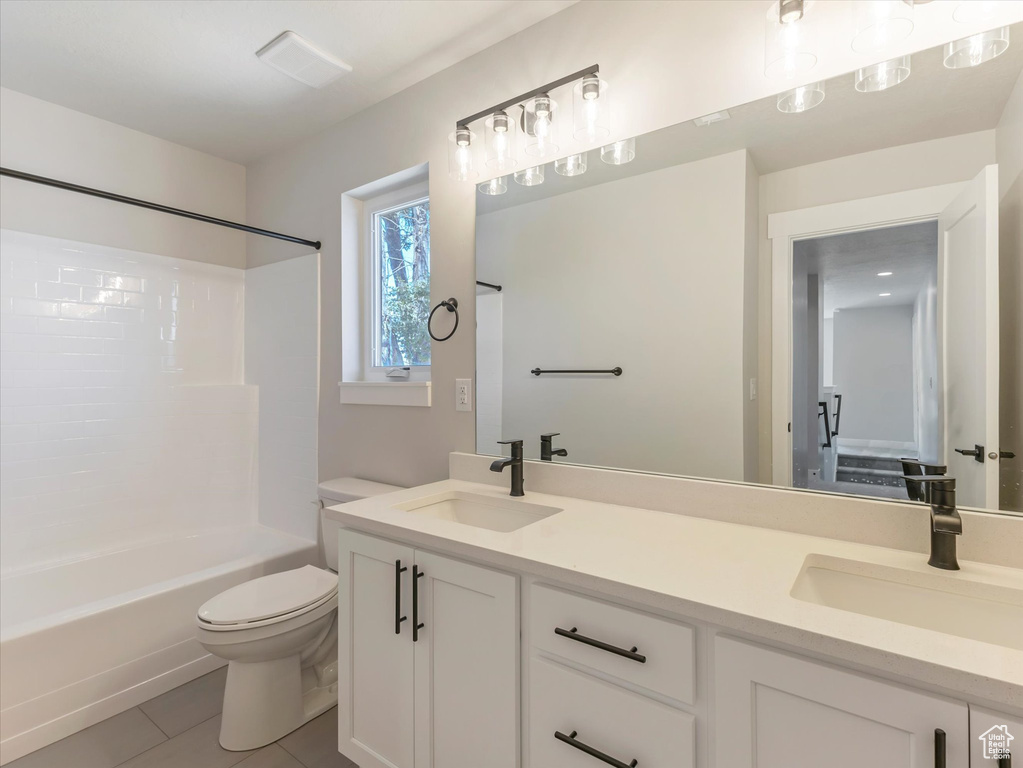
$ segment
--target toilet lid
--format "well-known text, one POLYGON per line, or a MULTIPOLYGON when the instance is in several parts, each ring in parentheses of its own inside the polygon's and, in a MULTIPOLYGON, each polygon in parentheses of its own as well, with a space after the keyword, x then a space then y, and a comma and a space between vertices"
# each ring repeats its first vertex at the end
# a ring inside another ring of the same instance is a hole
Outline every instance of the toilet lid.
POLYGON ((227 590, 208 601, 200 609, 198 615, 202 621, 213 624, 234 624, 258 621, 295 612, 324 599, 337 590, 338 578, 336 574, 307 564, 302 568, 264 576, 244 583, 227 590))

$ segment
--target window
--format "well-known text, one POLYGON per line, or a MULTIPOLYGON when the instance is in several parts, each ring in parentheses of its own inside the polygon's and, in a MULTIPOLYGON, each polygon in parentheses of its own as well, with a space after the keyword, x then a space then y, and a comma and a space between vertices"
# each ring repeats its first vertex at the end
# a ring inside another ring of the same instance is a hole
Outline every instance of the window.
POLYGON ((430 310, 430 207, 424 184, 370 200, 367 206, 369 296, 366 304, 369 314, 366 326, 366 379, 395 381, 429 379, 431 352, 427 323, 430 310))

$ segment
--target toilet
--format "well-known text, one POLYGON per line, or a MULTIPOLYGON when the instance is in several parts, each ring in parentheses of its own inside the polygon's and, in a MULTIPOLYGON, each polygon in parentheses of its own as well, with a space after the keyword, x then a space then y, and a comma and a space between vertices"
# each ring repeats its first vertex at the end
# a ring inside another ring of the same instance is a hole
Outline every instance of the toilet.
POLYGON ((336 572, 339 523, 323 516, 322 508, 399 490, 399 487, 353 478, 340 478, 319 484, 321 549, 328 570, 310 565, 257 578, 231 588, 204 603, 197 613, 197 639, 209 653, 229 661, 219 744, 225 749, 235 751, 252 750, 275 741, 337 704, 337 628, 338 576, 336 572))

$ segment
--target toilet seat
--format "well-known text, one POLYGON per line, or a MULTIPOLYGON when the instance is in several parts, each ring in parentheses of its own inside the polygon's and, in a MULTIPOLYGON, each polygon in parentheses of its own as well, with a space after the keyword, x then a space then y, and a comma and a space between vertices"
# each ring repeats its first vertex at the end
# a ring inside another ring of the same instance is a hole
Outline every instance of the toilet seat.
POLYGON ((338 585, 337 574, 308 565, 301 568, 261 577, 229 589, 206 602, 200 609, 197 616, 200 626, 206 630, 225 631, 263 626, 282 622, 313 611, 331 601, 336 601, 338 585))

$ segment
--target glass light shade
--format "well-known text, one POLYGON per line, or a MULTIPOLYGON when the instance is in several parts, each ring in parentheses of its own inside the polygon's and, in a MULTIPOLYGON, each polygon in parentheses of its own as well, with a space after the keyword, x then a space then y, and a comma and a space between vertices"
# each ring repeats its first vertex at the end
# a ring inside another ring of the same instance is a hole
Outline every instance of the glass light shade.
POLYGON ((1008 26, 974 35, 946 44, 944 51, 944 66, 953 69, 974 67, 993 59, 1005 52, 1008 48, 1010 43, 1010 32, 1008 26))
POLYGON ((822 103, 825 97, 825 82, 818 82, 795 88, 778 95, 777 108, 784 113, 799 113, 804 112, 822 103))
POLYGON ((508 189, 507 180, 507 176, 502 176, 479 184, 478 189, 481 194, 492 196, 500 195, 506 193, 508 189))
POLYGON ((586 172, 587 166, 587 153, 581 153, 557 159, 554 163, 554 168, 556 173, 563 176, 576 176, 581 175, 586 172))
POLYGON ((851 4, 854 14, 852 48, 855 52, 870 53, 881 52, 908 37, 914 30, 913 5, 902 0, 867 0, 851 4))
POLYGON ((879 92, 895 86, 904 81, 911 75, 911 56, 901 57, 856 70, 854 83, 857 91, 864 92, 879 92))
POLYGON ((632 161, 635 157, 635 137, 623 140, 601 147, 601 160, 607 164, 616 165, 622 165, 632 161))
POLYGON ((818 61, 810 37, 807 16, 814 3, 808 0, 803 5, 803 14, 797 18, 797 14, 789 14, 786 18, 792 19, 783 23, 780 17, 780 3, 775 1, 770 7, 765 18, 765 75, 771 80, 786 80, 793 79, 813 68, 818 61))
POLYGON ((560 129, 560 122, 557 103, 544 93, 527 101, 524 106, 522 116, 524 137, 524 150, 526 154, 541 158, 553 156, 559 151, 558 136, 560 129))
POLYGON ((536 166, 514 172, 514 181, 520 185, 529 187, 533 186, 537 186, 543 183, 544 179, 544 170, 543 166, 536 166))
POLYGON ((975 23, 988 21, 993 18, 998 7, 997 0, 967 0, 969 1, 959 3, 953 12, 953 18, 956 22, 963 23, 975 23))
POLYGON ((509 170, 515 166, 517 159, 517 143, 516 122, 507 112, 501 111, 487 118, 484 125, 485 152, 486 156, 485 163, 487 167, 500 171, 509 170))
POLYGON ((474 156, 476 135, 467 128, 459 128, 448 136, 448 168, 450 177, 456 180, 463 181, 472 180, 478 177, 478 173, 475 169, 474 156))
POLYGON ((573 135, 576 140, 586 143, 594 143, 610 135, 610 105, 607 82, 595 76, 586 76, 574 86, 574 107, 573 114, 574 126, 573 135))

